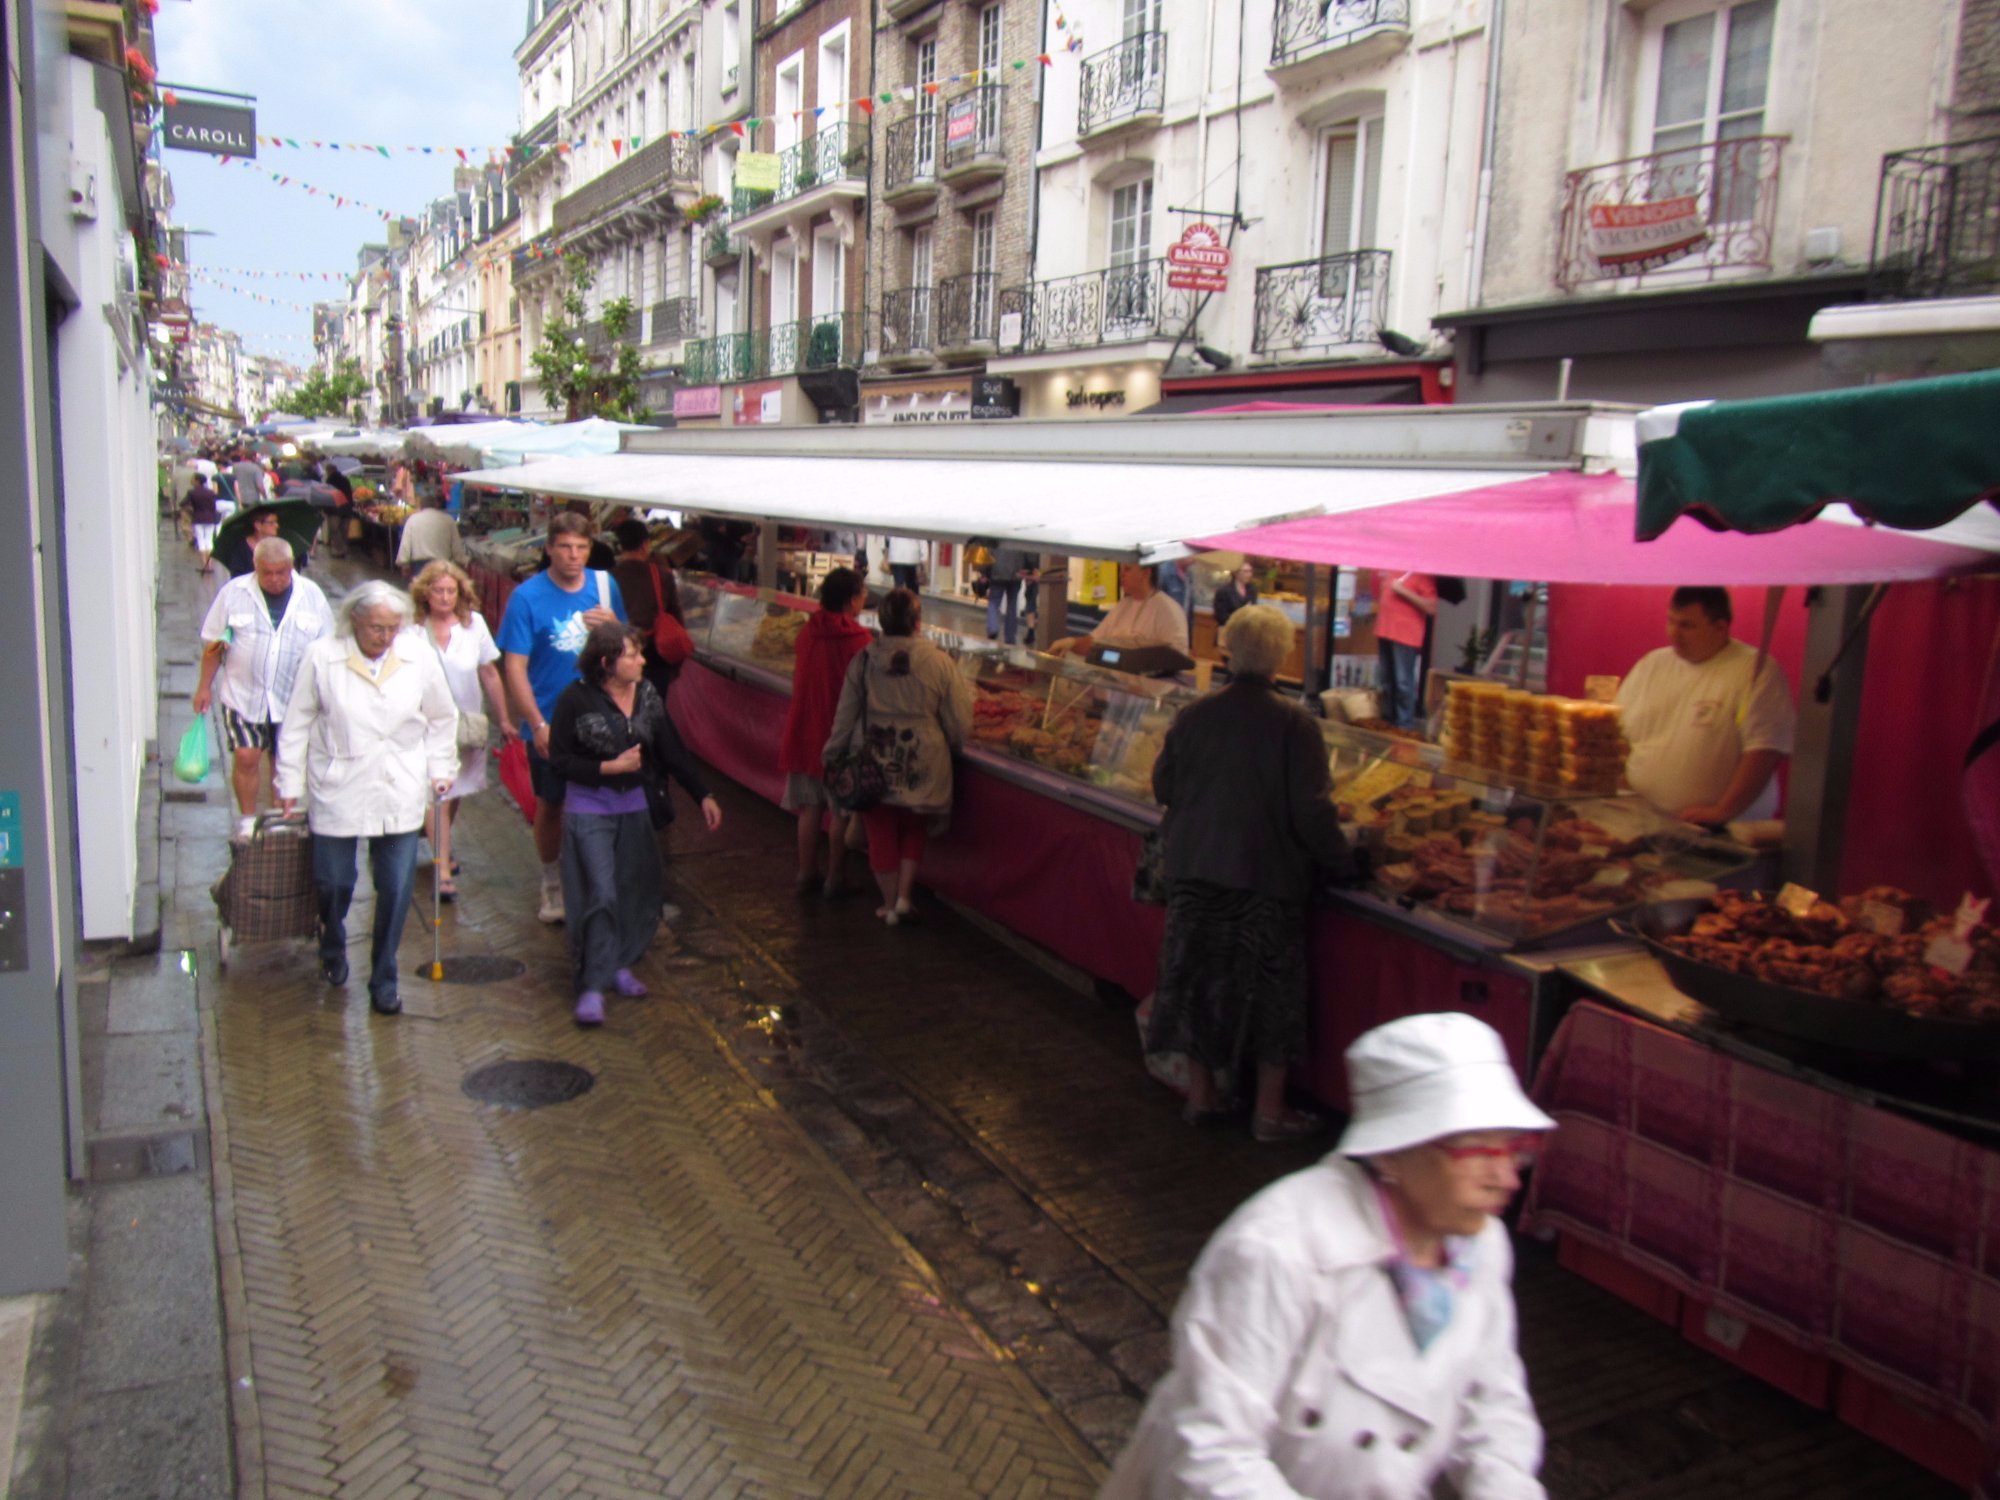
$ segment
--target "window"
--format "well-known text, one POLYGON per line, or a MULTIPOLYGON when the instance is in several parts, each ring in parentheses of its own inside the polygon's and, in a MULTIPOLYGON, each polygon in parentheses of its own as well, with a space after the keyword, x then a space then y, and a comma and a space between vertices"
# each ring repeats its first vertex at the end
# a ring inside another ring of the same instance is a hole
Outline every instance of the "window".
MULTIPOLYGON (((995 2, 984 7, 979 16, 977 66, 982 73, 998 74, 1002 64, 1002 26, 1003 6, 995 2)), ((995 80, 983 79, 988 82, 995 80)))
POLYGON ((934 232, 931 226, 926 225, 912 231, 910 238, 910 269, 909 286, 913 288, 928 288, 933 285, 934 265, 934 232))
POLYGON ((997 85, 1002 67, 1002 4, 994 3, 986 6, 980 11, 977 66, 982 76, 982 87, 978 95, 978 150, 993 151, 998 149, 997 136, 1002 95, 997 85))
POLYGON ((769 324, 774 327, 797 320, 798 267, 796 249, 787 242, 774 248, 771 254, 769 324))
POLYGON ((936 126, 937 120, 935 97, 925 92, 926 86, 936 83, 938 75, 938 40, 934 34, 917 42, 915 50, 915 73, 918 107, 915 176, 930 177, 935 175, 936 126))
POLYGON ((812 312, 815 320, 836 317, 843 311, 846 284, 846 247, 837 228, 828 224, 816 230, 813 239, 813 299, 812 312))
POLYGON ((679 64, 679 108, 671 128, 686 132, 696 128, 698 95, 697 76, 697 58, 690 48, 681 54, 679 64))
POLYGON ((701 227, 691 225, 686 228, 684 237, 685 295, 698 301, 700 290, 700 253, 701 227))
POLYGON ((1319 256, 1325 258, 1377 247, 1377 211, 1382 169, 1382 122, 1379 117, 1348 122, 1329 129, 1322 134, 1320 179, 1319 256))
POLYGON ((1122 36, 1130 38, 1148 31, 1160 31, 1163 0, 1122 0, 1122 36))
POLYGON ((825 122, 830 126, 845 120, 845 105, 848 99, 848 63, 849 23, 844 21, 820 37, 818 49, 815 104, 832 112, 832 117, 825 122))
POLYGON ((970 332, 974 338, 990 338, 995 298, 997 250, 997 210, 987 207, 974 214, 972 226, 972 263, 974 273, 970 311, 970 332))
POLYGON ((646 90, 640 89, 635 92, 634 100, 631 135, 641 138, 641 143, 653 134, 648 109, 648 96, 646 90))
POLYGON ((803 53, 794 53, 779 66, 776 76, 776 148, 781 152, 798 144, 800 137, 799 113, 803 102, 803 53))
POLYGON ((1105 319, 1109 331, 1116 331, 1120 325, 1131 328, 1149 321, 1152 313, 1150 252, 1153 187, 1150 177, 1117 188, 1111 193, 1109 251, 1104 297, 1105 319))
POLYGON ((1754 217, 1760 176, 1761 147, 1729 148, 1726 143, 1763 135, 1776 0, 1745 0, 1738 4, 1672 19, 1669 11, 1658 33, 1650 150, 1663 158, 1655 168, 1656 184, 1650 196, 1656 199, 1700 191, 1709 147, 1715 147, 1711 211, 1716 222, 1739 223, 1754 217))
POLYGON ((738 275, 734 270, 717 275, 715 290, 715 315, 714 330, 717 338, 732 336, 737 330, 738 296, 738 275))
POLYGON ((722 8, 721 32, 722 92, 733 92, 736 86, 738 69, 741 62, 741 21, 739 5, 733 0, 722 8))

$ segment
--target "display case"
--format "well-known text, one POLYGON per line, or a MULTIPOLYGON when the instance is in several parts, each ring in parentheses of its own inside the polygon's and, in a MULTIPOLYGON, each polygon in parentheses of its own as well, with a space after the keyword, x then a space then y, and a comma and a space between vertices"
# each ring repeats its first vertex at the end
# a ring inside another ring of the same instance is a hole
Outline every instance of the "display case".
POLYGON ((1750 867, 1752 851, 1668 817, 1631 793, 1583 796, 1451 760, 1441 747, 1330 722, 1323 727, 1336 801, 1354 842, 1371 853, 1375 890, 1386 898, 1473 927, 1513 945, 1537 943, 1651 901, 1711 894, 1719 880, 1750 867))
POLYGON ((1175 682, 1140 678, 1071 660, 1015 651, 981 651, 961 657, 961 668, 975 690, 972 746, 1026 763, 1093 788, 1141 808, 1152 807, 1151 772, 1174 716, 1196 696, 1175 682))
MULTIPOLYGON (((685 624, 698 651, 705 651, 716 658, 777 674, 789 682, 799 633, 818 604, 795 596, 755 590, 742 585, 723 584, 707 576, 682 575, 679 583, 685 624)), ((924 634, 957 658, 989 650, 989 643, 925 625, 924 634)), ((874 611, 863 611, 858 621, 873 632, 880 629, 874 611)))

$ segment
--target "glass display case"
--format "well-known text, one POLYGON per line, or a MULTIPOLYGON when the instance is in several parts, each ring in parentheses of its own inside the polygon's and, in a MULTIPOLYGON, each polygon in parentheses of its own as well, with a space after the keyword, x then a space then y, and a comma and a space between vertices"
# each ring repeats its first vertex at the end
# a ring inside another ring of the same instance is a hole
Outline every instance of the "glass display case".
MULTIPOLYGON (((760 596, 754 592, 719 589, 714 593, 712 622, 706 643, 711 652, 790 678, 795 659, 797 639, 814 606, 788 596, 760 596)), ((704 644, 697 635, 697 646, 704 644)))
POLYGON ((1140 806, 1152 806, 1151 775, 1169 725, 1195 695, 1175 682, 1140 678, 1071 660, 1003 650, 966 654, 960 666, 975 691, 972 745, 1075 780, 1140 806))
POLYGON ((1670 818, 1631 793, 1585 797, 1450 760, 1441 747, 1330 722, 1323 726, 1335 796, 1353 841, 1370 852, 1377 893, 1469 925, 1515 944, 1539 941, 1650 901, 1709 894, 1718 880, 1750 866, 1753 852, 1670 818))
POLYGON ((707 648, 716 610, 716 601, 722 591, 712 576, 682 570, 675 576, 684 625, 698 651, 707 648))

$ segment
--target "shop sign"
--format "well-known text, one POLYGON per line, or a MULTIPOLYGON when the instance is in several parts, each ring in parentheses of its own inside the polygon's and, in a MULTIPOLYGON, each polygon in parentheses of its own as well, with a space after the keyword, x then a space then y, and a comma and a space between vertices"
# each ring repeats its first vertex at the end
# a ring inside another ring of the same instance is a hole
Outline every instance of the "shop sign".
POLYGON ((722 410, 720 385, 676 389, 673 394, 673 415, 678 420, 710 418, 719 418, 722 410))
POLYGON ((977 98, 973 97, 955 101, 949 106, 947 116, 947 144, 955 146, 973 138, 977 131, 977 98))
POLYGON ((1633 275, 1664 266, 1706 243, 1709 237, 1698 196, 1686 195, 1637 204, 1597 204, 1589 208, 1585 236, 1587 251, 1603 270, 1633 275))
POLYGON ((1018 415, 1020 403, 1019 389, 1010 377, 980 376, 973 379, 971 416, 975 419, 991 419, 1012 418, 1018 415))
POLYGON ((171 148, 214 155, 252 159, 256 157, 255 111, 252 107, 195 102, 177 99, 164 108, 164 144, 171 148))
POLYGON ((997 335, 997 344, 1000 349, 1017 349, 1022 343, 1024 327, 1024 316, 1019 310, 1001 313, 998 318, 997 335))
POLYGON ((734 172, 734 185, 739 190, 777 192, 780 187, 780 157, 777 153, 738 152, 734 172))
POLYGON ((776 425, 782 422, 783 382, 766 382, 735 387, 732 397, 732 414, 733 426, 776 425))
POLYGON ((965 422, 973 416, 965 387, 953 389, 899 389, 865 392, 862 418, 864 425, 896 425, 965 422))
POLYGON ((1227 290, 1231 254, 1215 227, 1205 222, 1197 221, 1188 225, 1178 242, 1167 250, 1168 270, 1167 283, 1170 288, 1203 292, 1223 292, 1227 290))
POLYGON ((1123 407, 1126 401, 1126 393, 1124 389, 1104 390, 1071 389, 1064 392, 1065 404, 1069 410, 1103 411, 1108 408, 1123 407))

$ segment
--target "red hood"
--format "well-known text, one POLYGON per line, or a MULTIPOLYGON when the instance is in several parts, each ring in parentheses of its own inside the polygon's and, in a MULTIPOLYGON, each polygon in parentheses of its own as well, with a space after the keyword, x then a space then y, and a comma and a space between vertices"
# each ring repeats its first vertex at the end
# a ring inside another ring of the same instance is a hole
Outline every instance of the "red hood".
POLYGON ((821 608, 809 616, 802 633, 829 640, 857 639, 865 643, 872 641, 873 635, 851 615, 821 608))

